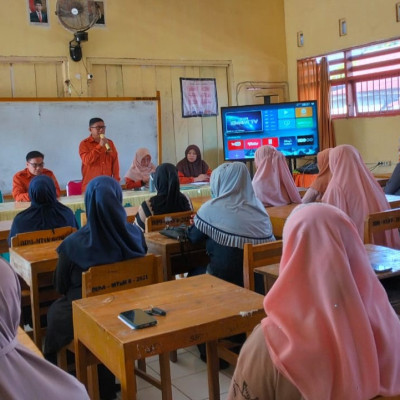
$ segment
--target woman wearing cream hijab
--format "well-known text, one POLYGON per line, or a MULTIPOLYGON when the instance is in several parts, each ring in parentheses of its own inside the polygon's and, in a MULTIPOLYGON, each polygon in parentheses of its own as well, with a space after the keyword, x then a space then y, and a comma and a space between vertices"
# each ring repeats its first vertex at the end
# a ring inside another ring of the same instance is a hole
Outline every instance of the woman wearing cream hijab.
POLYGON ((364 246, 352 221, 338 208, 323 203, 310 203, 296 208, 287 221, 283 233, 283 250, 278 279, 265 297, 264 306, 267 316, 253 332, 242 348, 231 384, 228 400, 256 399, 313 400, 369 400, 378 395, 391 396, 400 394, 400 322, 371 266, 364 246))

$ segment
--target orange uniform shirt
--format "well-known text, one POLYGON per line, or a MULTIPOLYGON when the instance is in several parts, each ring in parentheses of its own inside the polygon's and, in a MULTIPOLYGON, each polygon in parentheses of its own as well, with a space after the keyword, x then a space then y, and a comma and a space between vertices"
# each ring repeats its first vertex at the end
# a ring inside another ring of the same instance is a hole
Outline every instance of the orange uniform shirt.
POLYGON ((111 140, 107 138, 111 150, 107 151, 104 147, 99 144, 90 136, 82 141, 81 142, 79 148, 79 153, 82 161, 82 165, 81 169, 82 173, 82 192, 86 191, 86 187, 90 180, 97 176, 104 175, 112 177, 119 182, 120 180, 118 154, 115 145, 111 140))
MULTIPOLYGON (((180 184, 189 184, 194 182, 194 177, 186 177, 182 172, 178 171, 178 175, 180 184)), ((206 174, 210 177, 212 170, 210 169, 209 168, 206 174)))
MULTIPOLYGON (((22 202, 29 202, 30 200, 28 192, 29 185, 31 181, 36 175, 31 174, 27 167, 25 169, 16 173, 13 178, 13 182, 12 195, 15 201, 22 202)), ((59 198, 61 193, 60 188, 55 176, 51 170, 43 168, 42 175, 46 175, 53 179, 55 184, 57 197, 59 198)))

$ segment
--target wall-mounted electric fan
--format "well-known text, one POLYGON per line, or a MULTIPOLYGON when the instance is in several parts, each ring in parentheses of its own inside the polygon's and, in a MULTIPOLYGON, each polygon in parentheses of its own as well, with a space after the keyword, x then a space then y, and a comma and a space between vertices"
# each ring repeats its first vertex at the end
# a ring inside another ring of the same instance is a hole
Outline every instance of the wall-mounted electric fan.
POLYGON ((82 57, 82 52, 80 42, 88 40, 88 34, 86 31, 92 27, 101 16, 100 8, 95 3, 95 1, 89 0, 57 0, 56 7, 56 14, 58 17, 61 24, 68 30, 74 33, 74 39, 69 42, 70 55, 73 61, 80 61, 82 57))

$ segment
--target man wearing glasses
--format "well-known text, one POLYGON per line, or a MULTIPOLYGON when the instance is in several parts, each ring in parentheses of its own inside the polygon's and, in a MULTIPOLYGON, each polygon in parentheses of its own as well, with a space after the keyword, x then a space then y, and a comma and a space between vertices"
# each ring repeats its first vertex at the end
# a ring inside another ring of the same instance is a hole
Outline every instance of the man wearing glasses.
POLYGON ((56 188, 57 197, 60 197, 60 188, 55 176, 51 170, 44 168, 44 156, 41 152, 37 151, 30 151, 26 156, 26 168, 16 173, 13 178, 13 183, 12 194, 15 201, 25 201, 29 202, 30 200, 28 192, 29 185, 32 179, 36 176, 40 175, 44 175, 48 176, 53 179, 55 184, 56 188))
POLYGON ((102 175, 106 175, 112 177, 119 182, 120 180, 118 154, 115 146, 113 142, 105 136, 106 127, 104 121, 100 118, 92 118, 89 122, 89 128, 90 136, 80 142, 79 153, 82 161, 82 165, 81 169, 82 173, 82 192, 84 192, 89 181, 95 177, 102 175))

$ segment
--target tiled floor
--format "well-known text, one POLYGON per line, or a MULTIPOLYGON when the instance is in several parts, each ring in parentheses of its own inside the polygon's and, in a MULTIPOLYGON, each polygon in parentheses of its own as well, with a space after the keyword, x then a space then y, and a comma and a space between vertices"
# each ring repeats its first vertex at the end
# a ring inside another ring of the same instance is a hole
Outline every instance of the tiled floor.
MULTIPOLYGON (((196 346, 178 350, 178 359, 176 363, 171 363, 172 394, 174 400, 208 400, 208 385, 206 364, 200 360, 198 351, 196 346)), ((137 396, 137 400, 162 400, 161 391, 140 378, 136 378, 138 387, 137 396)), ((221 400, 226 400, 229 387, 234 368, 231 365, 228 369, 222 370, 219 372, 221 400)), ((159 366, 158 357, 150 357, 147 362, 147 369, 150 374, 154 374, 154 376, 159 377, 159 366)))

